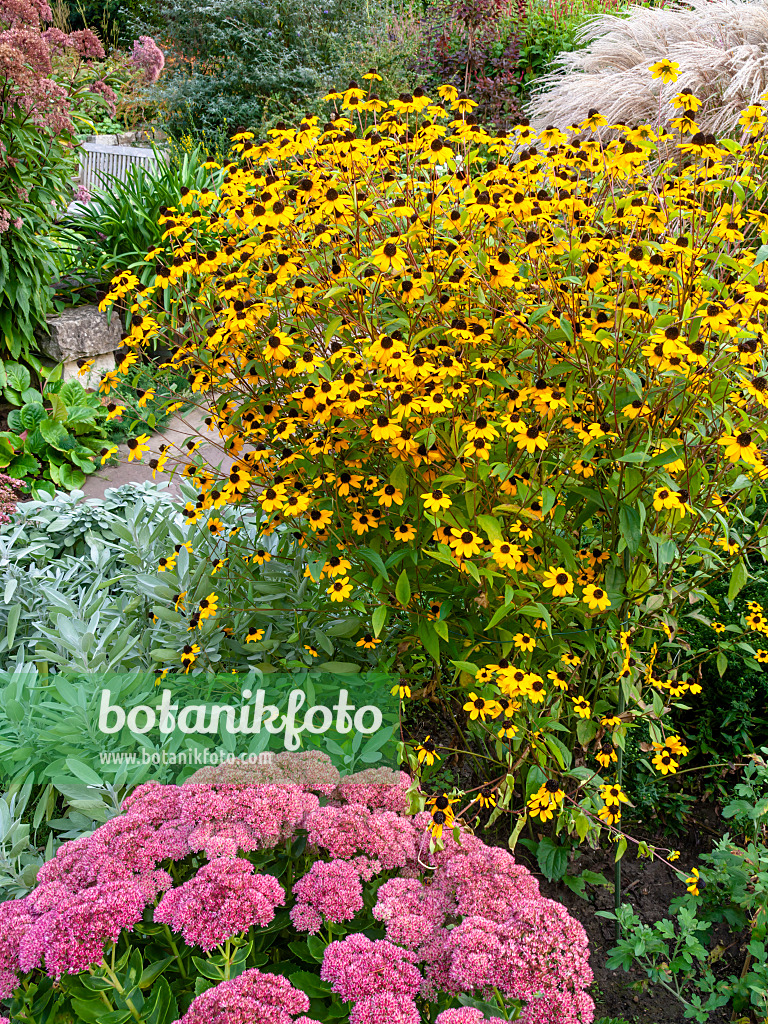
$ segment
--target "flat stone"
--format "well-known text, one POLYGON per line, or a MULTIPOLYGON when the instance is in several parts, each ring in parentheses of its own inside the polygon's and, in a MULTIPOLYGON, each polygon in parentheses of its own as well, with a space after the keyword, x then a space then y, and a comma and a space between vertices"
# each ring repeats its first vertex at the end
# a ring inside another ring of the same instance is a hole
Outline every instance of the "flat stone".
POLYGON ((108 323, 107 312, 100 312, 96 305, 85 305, 65 310, 61 313, 48 316, 47 320, 49 333, 40 332, 38 338, 42 351, 51 359, 64 363, 116 351, 121 347, 121 336, 123 332, 123 324, 118 314, 113 310, 108 323))

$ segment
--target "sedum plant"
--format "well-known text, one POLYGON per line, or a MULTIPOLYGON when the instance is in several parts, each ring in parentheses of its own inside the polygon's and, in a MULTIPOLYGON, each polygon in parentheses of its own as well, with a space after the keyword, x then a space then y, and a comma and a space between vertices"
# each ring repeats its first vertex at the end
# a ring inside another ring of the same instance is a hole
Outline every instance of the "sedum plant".
POLYGON ((585 930, 558 904, 541 896, 535 878, 507 852, 491 848, 472 835, 451 835, 442 851, 429 856, 424 847, 430 815, 406 816, 408 776, 373 772, 340 778, 326 757, 284 754, 272 765, 252 766, 253 784, 241 784, 238 766, 220 768, 215 782, 190 782, 182 786, 142 785, 125 801, 123 814, 105 823, 89 837, 63 845, 38 874, 38 886, 25 898, 0 904, 0 996, 9 1000, 13 1019, 51 1020, 55 1013, 98 1024, 106 1019, 152 1024, 240 1024, 275 1021, 285 1024, 316 1024, 320 1021, 465 1024, 516 1019, 526 1024, 590 1024, 594 1005, 585 990, 591 979, 585 930))
MULTIPOLYGON (((221 508, 231 506, 253 515, 285 561, 306 552, 309 589, 366 613, 362 642, 395 644, 403 699, 425 698, 441 706, 459 750, 479 741, 488 771, 470 805, 522 810, 581 839, 603 826, 616 831, 628 799, 621 786, 620 757, 628 730, 647 723, 657 773, 673 774, 689 751, 675 733, 670 709, 700 693, 696 658, 679 645, 688 614, 704 615, 708 583, 724 575, 732 600, 749 578, 751 556, 765 549, 766 528, 754 505, 766 477, 766 315, 765 110, 754 106, 743 114, 739 140, 715 140, 695 130, 696 97, 681 92, 676 135, 626 127, 620 138, 584 138, 604 123, 596 113, 580 128, 491 134, 475 121, 473 102, 444 85, 441 104, 418 90, 387 105, 353 86, 330 98, 339 106, 336 121, 275 129, 265 141, 241 132, 219 188, 191 193, 163 218, 164 250, 153 254, 155 279, 143 287, 129 275, 118 276, 103 306, 119 301, 131 307, 129 348, 164 342, 188 376, 229 470, 205 463, 195 444, 168 447, 151 463, 156 471, 179 469, 198 488, 184 515, 221 539, 221 508), (685 158, 663 156, 673 140, 685 158)), ((427 767, 443 756, 434 737, 425 737, 411 756, 427 767)), ((148 450, 141 437, 132 441, 134 457, 148 450)))

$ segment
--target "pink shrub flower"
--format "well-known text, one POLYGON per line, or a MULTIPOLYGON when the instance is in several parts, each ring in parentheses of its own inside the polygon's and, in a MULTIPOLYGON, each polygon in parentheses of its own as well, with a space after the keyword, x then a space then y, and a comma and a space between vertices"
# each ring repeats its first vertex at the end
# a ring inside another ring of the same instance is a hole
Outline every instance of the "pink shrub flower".
POLYGON ((479 1009, 471 1007, 462 1007, 444 1011, 436 1017, 435 1024, 505 1024, 501 1018, 495 1018, 486 1019, 483 1014, 479 1009))
POLYGON ((325 806, 308 815, 306 822, 308 841, 311 846, 326 850, 332 858, 350 858, 360 853, 380 861, 383 870, 402 868, 417 860, 417 832, 410 820, 391 811, 372 810, 362 804, 350 804, 342 807, 325 806))
POLYGON ((138 40, 134 40, 131 57, 132 63, 143 71, 143 79, 145 85, 153 84, 158 80, 165 64, 165 57, 153 38, 149 36, 140 36, 138 40))
POLYGON ((285 891, 274 875, 254 874, 253 864, 241 858, 223 858, 204 865, 192 879, 166 893, 155 910, 154 921, 169 924, 174 932, 182 932, 186 943, 199 946, 207 952, 233 936, 246 931, 253 925, 264 927, 274 919, 276 907, 285 903, 285 891))
POLYGON ((415 1002, 407 996, 385 992, 366 997, 356 1002, 349 1015, 349 1024, 420 1024, 421 1018, 415 1002))
POLYGON ((293 892, 297 902, 291 912, 291 919, 298 930, 314 933, 320 930, 323 916, 333 923, 352 920, 357 912, 364 907, 363 890, 358 871, 352 863, 344 861, 318 862, 312 865, 310 871, 294 885, 293 892))
POLYGON ((371 940, 360 932, 331 943, 325 950, 321 975, 345 1001, 357 1000, 384 992, 413 998, 420 990, 423 979, 415 963, 416 955, 385 940, 371 940))
MULTIPOLYGON (((204 992, 193 1001, 185 1015, 173 1024, 300 1024, 292 1019, 295 1015, 305 1013, 309 1008, 309 998, 282 976, 263 973, 256 969, 249 969, 233 979, 224 982, 204 992)), ((317 1024, 307 1017, 300 1017, 301 1021, 317 1024)))

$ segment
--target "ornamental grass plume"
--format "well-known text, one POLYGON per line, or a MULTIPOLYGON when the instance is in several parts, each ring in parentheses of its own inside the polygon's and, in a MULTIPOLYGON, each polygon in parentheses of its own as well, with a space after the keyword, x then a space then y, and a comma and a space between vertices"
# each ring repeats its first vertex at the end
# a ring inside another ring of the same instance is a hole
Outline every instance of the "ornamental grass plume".
POLYGON ((549 74, 541 78, 527 109, 534 126, 581 124, 592 109, 598 109, 610 125, 668 124, 679 115, 672 101, 683 90, 690 90, 702 103, 695 120, 703 133, 728 133, 737 127, 742 110, 759 101, 768 88, 768 4, 763 0, 693 0, 671 6, 633 6, 626 15, 601 14, 589 20, 579 32, 586 48, 558 55, 549 74), (677 78, 666 83, 653 77, 649 67, 665 58, 679 66, 677 78))
POLYGON ((143 968, 167 958, 165 969, 141 987, 145 1008, 173 999, 188 1009, 175 1024, 311 1024, 309 994, 318 1017, 335 1020, 348 1012, 351 1024, 413 1024, 452 1006, 465 994, 485 995, 493 987, 508 1008, 522 1010, 531 1024, 560 1020, 591 1024, 594 1009, 584 991, 591 981, 585 932, 559 905, 540 896, 536 880, 505 851, 488 849, 476 836, 449 837, 440 854, 428 854, 429 814, 410 816, 380 807, 381 792, 365 772, 358 793, 347 780, 322 798, 295 784, 144 784, 125 801, 123 813, 76 842, 65 844, 41 870, 37 887, 25 898, 0 904, 0 999, 11 999, 12 1019, 27 1019, 30 1001, 55 993, 59 1009, 80 1019, 125 1008, 143 968), (223 824, 241 827, 247 844, 201 854, 197 833, 223 824), (480 876, 498 896, 486 915, 468 899, 472 882, 480 876), (302 970, 283 977, 285 942, 302 961, 302 970), (388 860, 381 846, 397 851, 388 860))

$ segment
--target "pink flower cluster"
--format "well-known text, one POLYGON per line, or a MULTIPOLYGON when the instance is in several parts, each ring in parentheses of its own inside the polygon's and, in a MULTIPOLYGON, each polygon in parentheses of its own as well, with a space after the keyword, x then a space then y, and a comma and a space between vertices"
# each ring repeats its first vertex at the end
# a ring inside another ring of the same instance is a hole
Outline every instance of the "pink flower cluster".
POLYGON ((305 1016, 295 1017, 309 1010, 309 1000, 305 993, 297 989, 283 976, 263 973, 256 969, 251 969, 202 993, 192 1002, 187 1013, 173 1024, 320 1024, 305 1016))
POLYGON ((156 83, 165 65, 164 55, 152 37, 144 35, 134 42, 131 57, 132 63, 143 71, 144 85, 156 83))
POLYGON ((345 1001, 354 1001, 354 1006, 349 1018, 351 1024, 378 1024, 385 1021, 389 1024, 419 1024, 420 1016, 414 999, 423 986, 423 977, 415 965, 416 955, 386 940, 371 940, 361 933, 357 933, 332 943, 326 948, 321 975, 345 1001))
POLYGON ((242 858, 219 858, 201 867, 194 877, 165 894, 154 912, 155 921, 169 924, 173 931, 182 933, 187 944, 200 946, 206 953, 232 936, 246 931, 253 925, 264 927, 274 919, 276 907, 285 903, 285 891, 275 876, 264 874, 254 875, 253 864, 242 858))
POLYGON ((52 21, 52 13, 47 0, 0 0, 0 89, 2 89, 4 106, 9 112, 14 109, 22 111, 37 127, 50 129, 54 133, 70 132, 73 128, 69 113, 69 96, 66 90, 52 78, 52 55, 69 48, 85 61, 104 59, 103 46, 96 35, 89 29, 67 34, 53 27, 43 31, 43 25, 52 21))
POLYGON ((351 920, 364 906, 363 891, 358 867, 351 861, 336 860, 329 862, 319 861, 312 865, 311 870, 293 886, 293 893, 296 898, 296 903, 291 911, 291 919, 298 930, 314 934, 320 930, 324 917, 333 924, 351 920))
MULTIPOLYGON (((592 980, 585 931, 561 906, 540 896, 536 879, 505 850, 490 848, 475 836, 449 837, 425 870, 427 814, 409 817, 404 813, 404 787, 366 782, 358 787, 348 781, 326 789, 323 806, 309 783, 142 785, 124 802, 124 814, 107 822, 90 837, 62 846, 54 859, 40 869, 37 888, 25 899, 0 904, 0 999, 11 994, 20 974, 41 966, 52 976, 81 971, 102 958, 104 945, 135 926, 155 900, 154 919, 181 933, 186 943, 207 951, 252 927, 264 927, 274 920, 276 909, 289 901, 291 921, 298 932, 315 933, 325 923, 353 922, 365 905, 365 884, 386 872, 376 891, 373 915, 385 927, 385 939, 374 940, 355 930, 327 946, 321 976, 343 1000, 353 1002, 349 1024, 419 1024, 417 1001, 471 994, 487 999, 492 989, 522 1004, 522 1024, 590 1024, 594 1008, 585 990, 592 980), (299 832, 314 863, 288 894, 275 876, 257 873, 246 855, 286 846, 299 832), (166 868, 176 860, 188 879, 174 887, 166 868), (189 867, 203 854, 207 860, 189 877, 189 867)), ((281 977, 248 970, 238 978, 209 989, 193 1002, 180 1024, 308 1024, 306 997, 281 977)), ((437 1024, 480 1024, 475 1010, 467 1008, 444 1012, 437 1024)))

